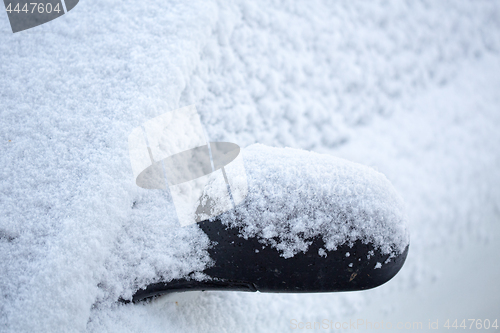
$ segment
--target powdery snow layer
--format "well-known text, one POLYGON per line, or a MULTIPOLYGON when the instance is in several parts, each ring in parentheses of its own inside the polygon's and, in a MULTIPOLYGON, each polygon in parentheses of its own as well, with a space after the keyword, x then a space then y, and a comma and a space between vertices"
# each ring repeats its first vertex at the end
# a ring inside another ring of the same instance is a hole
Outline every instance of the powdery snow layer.
POLYGON ((135 288, 161 277, 168 279, 202 269, 211 261, 204 250, 206 240, 198 228, 178 230, 174 207, 168 193, 142 190, 134 184, 127 148, 129 131, 154 117, 186 105, 196 104, 211 141, 230 141, 244 147, 256 142, 272 146, 286 146, 336 154, 340 148, 344 157, 379 167, 406 201, 413 246, 403 270, 380 290, 400 292, 406 288, 418 288, 437 275, 427 269, 426 258, 432 258, 432 245, 457 250, 448 241, 455 238, 467 243, 484 220, 499 221, 499 211, 498 89, 500 37, 498 1, 396 1, 345 2, 317 1, 196 1, 83 0, 68 14, 41 26, 12 35, 5 13, 0 19, 0 331, 5 332, 157 332, 286 331, 291 320, 341 320, 365 307, 382 307, 376 290, 364 293, 305 295, 206 293, 190 298, 178 294, 164 302, 145 305, 115 305, 118 296, 130 297, 135 288), (423 95, 427 102, 408 111, 423 95))
POLYGON ((243 237, 259 237, 264 243, 271 244, 286 258, 291 257, 300 251, 307 251, 311 238, 318 236, 324 239, 326 249, 330 251, 345 243, 352 244, 357 240, 373 244, 385 254, 397 254, 402 252, 409 243, 409 236, 406 226, 403 201, 385 176, 371 168, 339 158, 290 148, 274 148, 255 143, 242 151, 247 175, 249 192, 245 201, 234 210, 223 214, 221 218, 223 223, 232 227, 238 227, 243 237))

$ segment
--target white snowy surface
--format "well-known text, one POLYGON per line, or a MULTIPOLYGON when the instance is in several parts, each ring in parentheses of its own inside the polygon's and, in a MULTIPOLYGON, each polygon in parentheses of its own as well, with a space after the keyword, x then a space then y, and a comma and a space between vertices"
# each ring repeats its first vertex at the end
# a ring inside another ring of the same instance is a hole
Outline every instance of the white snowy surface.
POLYGON ((371 168, 326 154, 320 154, 289 148, 274 148, 255 143, 242 151, 248 182, 248 195, 244 202, 221 216, 222 223, 234 227, 238 227, 242 237, 257 237, 262 242, 278 250, 283 257, 287 258, 308 250, 311 238, 318 236, 322 238, 328 251, 336 250, 342 244, 352 244, 359 239, 364 243, 371 243, 383 253, 394 255, 401 254, 409 243, 409 236, 403 201, 385 176, 371 168))
POLYGON ((188 1, 81 1, 69 14, 34 29, 12 34, 6 14, 0 17, 0 332, 277 332, 290 331, 290 320, 309 322, 324 320, 347 321, 361 316, 378 320, 434 320, 438 318, 492 318, 499 315, 499 303, 500 171, 500 4, 495 1, 372 1, 368 2, 188 1), (386 285, 371 291, 340 294, 297 295, 211 292, 173 295, 146 305, 115 305, 117 296, 130 297, 134 289, 159 277, 173 278, 203 267, 210 260, 203 249, 207 240, 197 228, 178 228, 171 199, 167 192, 143 190, 135 186, 127 150, 127 137, 133 128, 158 115, 191 104, 196 104, 211 141, 230 141, 244 147, 256 142, 271 146, 299 148, 343 157, 372 167, 386 175, 405 202, 412 238, 408 259, 402 271, 386 285))

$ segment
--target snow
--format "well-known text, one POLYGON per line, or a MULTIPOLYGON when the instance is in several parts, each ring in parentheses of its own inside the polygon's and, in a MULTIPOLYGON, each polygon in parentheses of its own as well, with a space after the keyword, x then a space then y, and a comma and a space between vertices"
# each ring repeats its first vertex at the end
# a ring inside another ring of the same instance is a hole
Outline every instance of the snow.
POLYGON ((244 202, 232 210, 221 215, 221 223, 233 227, 237 227, 244 238, 257 236, 263 244, 270 245, 278 250, 284 258, 292 257, 299 252, 306 252, 310 244, 310 239, 320 235, 323 239, 327 250, 331 251, 343 244, 352 244, 358 240, 372 244, 384 254, 400 255, 409 243, 409 234, 407 229, 403 201, 385 176, 371 168, 326 154, 320 154, 289 148, 274 148, 255 143, 242 151, 248 182, 248 195, 244 202))
POLYGON ((384 1, 335 3, 316 1, 282 3, 257 1, 105 1, 86 0, 79 3, 69 14, 36 28, 12 34, 5 14, 0 23, 0 330, 4 332, 144 332, 289 331, 291 319, 314 322, 325 318, 340 322, 356 317, 396 320, 447 318, 491 318, 498 314, 500 270, 490 263, 499 262, 498 248, 500 212, 500 130, 500 74, 500 5, 493 1, 418 2, 384 1), (205 250, 208 240, 195 225, 179 228, 169 192, 137 188, 130 165, 127 138, 132 129, 163 113, 195 103, 210 141, 231 141, 246 149, 252 144, 299 149, 340 157, 371 167, 385 175, 405 202, 411 236, 411 248, 404 269, 386 285, 366 292, 310 295, 206 292, 171 295, 148 305, 116 304, 117 297, 130 298, 134 290, 160 278, 168 280, 205 267, 211 261, 205 250))

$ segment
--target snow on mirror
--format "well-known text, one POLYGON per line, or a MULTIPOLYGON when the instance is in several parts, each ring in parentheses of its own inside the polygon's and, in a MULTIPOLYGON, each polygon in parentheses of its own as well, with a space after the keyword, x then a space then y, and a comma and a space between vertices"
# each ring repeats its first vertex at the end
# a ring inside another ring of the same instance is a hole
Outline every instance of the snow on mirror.
POLYGON ((132 301, 139 301, 171 292, 194 290, 223 290, 277 292, 328 292, 361 290, 373 288, 390 280, 401 268, 408 254, 409 238, 403 201, 387 178, 382 174, 369 167, 332 156, 288 148, 274 148, 256 144, 242 150, 233 143, 204 141, 202 125, 193 105, 150 120, 141 128, 135 128, 129 138, 130 155, 137 186, 149 189, 170 189, 181 226, 201 229, 211 242, 208 252, 212 261, 210 265, 183 278, 152 283, 136 291, 132 301))

